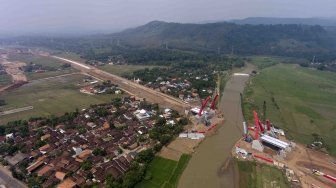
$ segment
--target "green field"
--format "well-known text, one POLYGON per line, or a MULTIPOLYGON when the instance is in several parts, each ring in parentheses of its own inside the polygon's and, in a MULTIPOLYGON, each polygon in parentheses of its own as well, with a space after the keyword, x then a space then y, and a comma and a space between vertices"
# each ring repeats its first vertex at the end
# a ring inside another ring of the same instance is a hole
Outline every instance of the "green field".
POLYGON ((61 57, 69 59, 76 61, 83 62, 85 62, 85 59, 82 59, 80 55, 75 53, 69 52, 58 52, 60 53, 56 53, 55 55, 61 57))
POLYGON ((76 85, 81 82, 84 77, 85 76, 78 74, 73 75, 44 80, 36 80, 10 92, 5 92, 0 94, 0 98, 5 100, 7 104, 0 109, 2 110, 6 110, 29 106, 34 106, 33 110, 2 116, 0 116, 0 124, 7 123, 5 122, 21 119, 28 119, 29 117, 36 116, 62 115, 66 112, 73 111, 77 108, 81 109, 89 107, 90 104, 95 104, 108 102, 118 95, 90 95, 79 93, 80 86, 76 85))
POLYGON ((9 61, 20 61, 24 62, 28 64, 28 63, 32 62, 36 64, 53 68, 56 68, 61 66, 61 64, 59 60, 49 57, 39 56, 31 54, 10 54, 9 59, 9 61))
POLYGON ((160 157, 156 156, 152 162, 150 163, 148 168, 146 172, 146 178, 134 187, 139 188, 173 188, 177 187, 178 182, 181 175, 183 171, 187 165, 191 157, 190 155, 183 154, 179 160, 178 162, 173 160, 167 159, 160 157))
POLYGON ((285 63, 294 62, 299 63, 304 60, 299 59, 289 58, 284 57, 268 56, 248 56, 247 58, 251 61, 249 62, 257 66, 258 69, 261 69, 275 65, 279 63, 285 63))
POLYGON ((12 82, 11 77, 11 76, 7 74, 2 74, 4 75, 0 75, 0 87, 3 86, 4 86, 11 83, 12 82))
POLYGON ((57 68, 60 68, 63 62, 54 58, 50 57, 39 56, 31 54, 11 54, 9 57, 9 61, 21 61, 27 63, 27 64, 31 62, 44 66, 44 67, 55 68, 55 71, 49 71, 38 73, 26 73, 28 80, 33 80, 62 75, 71 73, 78 72, 78 71, 72 68, 66 69, 67 70, 56 71, 57 68))
POLYGON ((289 181, 288 183, 287 179, 283 173, 283 172, 278 169, 277 168, 266 165, 253 162, 243 161, 236 161, 239 171, 239 183, 241 188, 269 188, 273 187, 282 188, 287 188, 291 187, 289 181))
POLYGON ((105 66, 100 66, 99 68, 110 73, 115 74, 120 76, 124 74, 131 73, 138 70, 144 69, 146 68, 151 69, 155 67, 159 67, 159 66, 141 65, 103 65, 105 66))
POLYGON ((249 122, 253 124, 252 110, 257 109, 262 119, 263 102, 266 101, 266 117, 278 126, 284 129, 288 138, 303 143, 308 144, 312 143, 313 139, 312 133, 316 133, 322 137, 326 144, 329 152, 333 155, 336 155, 336 73, 319 71, 301 67, 297 65, 279 64, 277 65, 263 69, 260 74, 253 78, 244 93, 244 115, 249 122))
POLYGON ((27 76, 29 81, 34 80, 46 78, 58 76, 68 74, 74 73, 79 71, 76 70, 71 68, 72 69, 68 69, 59 71, 50 71, 38 73, 29 73, 25 75, 27 76))

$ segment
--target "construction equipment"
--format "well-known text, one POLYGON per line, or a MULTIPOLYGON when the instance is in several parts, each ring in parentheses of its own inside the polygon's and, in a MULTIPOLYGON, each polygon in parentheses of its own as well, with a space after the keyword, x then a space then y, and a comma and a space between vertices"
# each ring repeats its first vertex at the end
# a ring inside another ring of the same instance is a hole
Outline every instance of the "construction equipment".
POLYGON ((216 102, 219 95, 217 94, 216 94, 211 104, 210 109, 214 110, 216 106, 216 102))
POLYGON ((210 96, 208 96, 203 102, 199 112, 198 115, 199 116, 201 116, 203 111, 207 104, 210 99, 210 96))

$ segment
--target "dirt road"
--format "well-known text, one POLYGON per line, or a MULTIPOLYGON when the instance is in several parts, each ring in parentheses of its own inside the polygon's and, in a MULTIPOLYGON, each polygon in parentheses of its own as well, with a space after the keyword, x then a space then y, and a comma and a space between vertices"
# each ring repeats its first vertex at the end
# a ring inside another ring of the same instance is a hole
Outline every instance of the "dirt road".
MULTIPOLYGON (((233 168, 232 162, 229 157, 231 156, 231 149, 236 141, 242 136, 242 123, 243 119, 240 100, 240 94, 243 90, 248 77, 244 76, 232 76, 227 83, 220 103, 219 108, 223 113, 225 118, 225 124, 218 128, 217 133, 212 136, 205 139, 195 151, 187 167, 183 173, 179 182, 179 188, 202 188, 206 187, 217 188, 219 187, 228 188, 237 186, 237 175, 233 168)), ((252 65, 247 65, 242 72, 246 73, 250 73, 253 69, 252 65)))
POLYGON ((179 99, 151 89, 116 75, 111 74, 107 72, 101 70, 95 67, 83 64, 83 63, 64 58, 56 56, 50 56, 52 57, 71 64, 75 68, 85 73, 103 80, 110 80, 121 88, 128 93, 137 97, 141 99, 146 98, 146 100, 151 102, 160 104, 161 107, 174 109, 178 111, 183 115, 185 109, 191 108, 191 105, 185 103, 179 99))
POLYGON ((290 153, 287 160, 283 162, 298 175, 301 182, 303 188, 309 188, 314 185, 321 187, 334 187, 335 183, 329 180, 322 176, 318 176, 313 174, 312 170, 318 170, 322 172, 330 175, 336 178, 336 165, 331 162, 336 160, 321 152, 314 150, 306 148, 303 144, 297 144, 297 145, 294 151, 290 153))

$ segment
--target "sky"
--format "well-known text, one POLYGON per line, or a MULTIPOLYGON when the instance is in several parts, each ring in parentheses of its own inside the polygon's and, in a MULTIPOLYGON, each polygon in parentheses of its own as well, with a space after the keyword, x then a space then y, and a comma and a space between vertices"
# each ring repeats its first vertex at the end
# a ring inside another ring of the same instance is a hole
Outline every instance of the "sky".
POLYGON ((126 28, 138 26, 154 20, 185 23, 198 23, 206 21, 219 21, 244 18, 249 17, 297 17, 301 18, 310 17, 336 17, 336 0, 0 0, 0 34, 30 34, 65 33, 79 34, 86 33, 106 33, 118 31, 126 28))

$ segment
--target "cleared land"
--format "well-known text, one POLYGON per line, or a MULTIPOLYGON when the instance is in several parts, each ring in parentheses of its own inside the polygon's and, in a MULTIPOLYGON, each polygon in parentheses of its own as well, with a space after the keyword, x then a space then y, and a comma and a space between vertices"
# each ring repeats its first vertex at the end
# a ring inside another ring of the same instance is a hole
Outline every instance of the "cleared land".
POLYGON ((99 67, 101 69, 112 74, 118 75, 119 76, 123 76, 121 75, 131 73, 138 70, 147 69, 145 68, 151 69, 158 66, 140 65, 106 65, 99 67))
MULTIPOLYGON (((20 61, 24 62, 28 64, 31 62, 35 64, 50 68, 55 69, 59 68, 63 62, 54 58, 49 57, 45 56, 41 56, 32 54, 10 54, 9 57, 9 61, 20 61)), ((73 68, 69 68, 69 69, 58 71, 50 71, 35 73, 26 73, 28 80, 33 80, 57 76, 65 74, 73 73, 74 72, 79 72, 73 68)))
POLYGON ((256 109, 262 114, 263 104, 265 100, 267 105, 266 113, 266 117, 270 119, 276 125, 283 128, 286 132, 288 138, 302 143, 309 144, 314 140, 312 134, 315 133, 321 136, 326 144, 328 149, 332 155, 336 155, 336 77, 335 73, 319 71, 300 67, 296 65, 278 64, 278 65, 263 69, 262 72, 252 79, 249 85, 245 90, 244 95, 244 115, 248 121, 253 123, 252 110, 256 109))
POLYGON ((236 165, 238 166, 239 172, 239 177, 240 187, 243 188, 268 188, 272 187, 283 188, 287 188, 291 187, 284 174, 278 169, 277 168, 266 165, 253 162, 241 161, 236 161, 236 165))
POLYGON ((79 109, 86 108, 92 104, 96 104, 108 102, 118 95, 88 95, 80 93, 79 90, 80 86, 76 84, 81 82, 84 76, 79 74, 72 75, 50 79, 37 80, 23 86, 13 91, 0 93, 0 98, 6 101, 7 105, 1 107, 2 111, 10 110, 27 106, 34 106, 33 110, 26 111, 9 115, 1 116, 0 120, 0 124, 7 123, 5 122, 21 119, 27 119, 33 116, 38 116, 61 115, 66 112, 73 111, 77 108, 79 109))
POLYGON ((21 61, 27 63, 33 62, 33 63, 44 66, 55 68, 60 67, 60 62, 56 59, 51 58, 43 56, 40 56, 32 54, 23 54, 15 53, 17 54, 10 53, 8 60, 9 61, 21 61))
POLYGON ((157 156, 154 159, 149 165, 149 166, 146 172, 146 176, 144 180, 135 186, 137 188, 173 188, 177 187, 177 184, 180 177, 184 169, 188 163, 191 157, 190 155, 183 154, 178 161, 167 159, 157 156))

